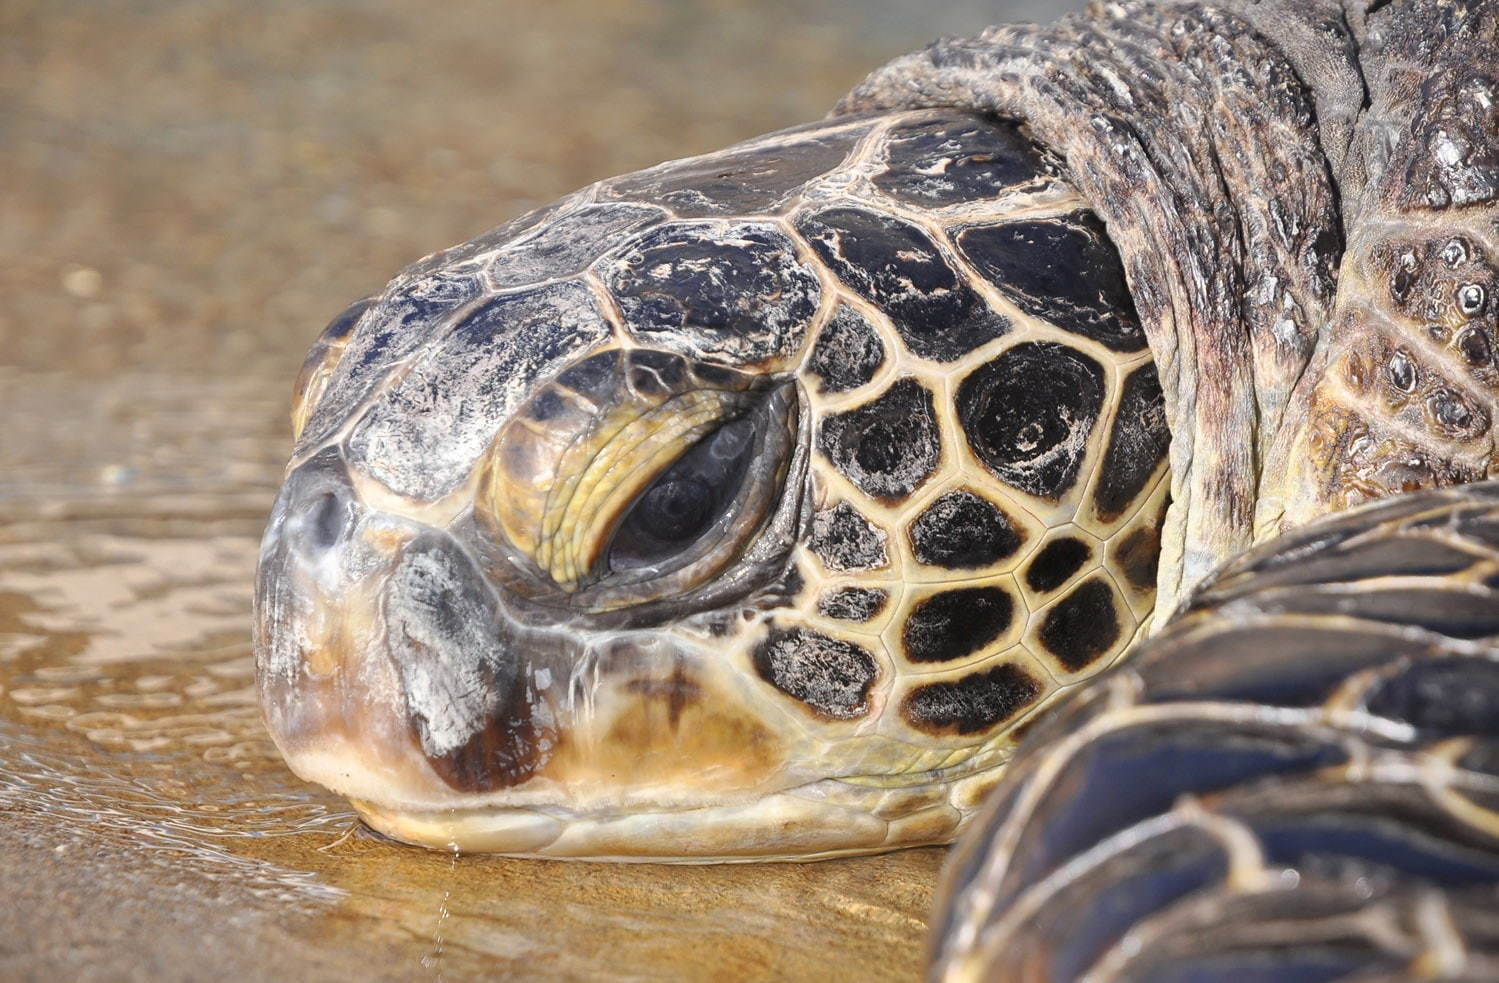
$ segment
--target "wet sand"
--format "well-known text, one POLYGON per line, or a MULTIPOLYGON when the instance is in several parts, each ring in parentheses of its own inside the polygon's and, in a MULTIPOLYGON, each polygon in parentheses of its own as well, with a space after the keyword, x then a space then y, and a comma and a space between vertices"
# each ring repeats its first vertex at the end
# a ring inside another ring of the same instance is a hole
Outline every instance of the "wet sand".
POLYGON ((970 32, 996 16, 988 4, 728 2, 379 3, 11 3, 0 10, 0 430, 0 908, 0 979, 842 978, 913 979, 942 850, 816 864, 675 868, 448 857, 386 842, 359 828, 342 800, 289 774, 268 741, 255 703, 248 617, 257 542, 289 448, 288 391, 307 343, 348 300, 378 288, 399 267, 589 181, 819 116, 872 66, 939 33, 970 32))

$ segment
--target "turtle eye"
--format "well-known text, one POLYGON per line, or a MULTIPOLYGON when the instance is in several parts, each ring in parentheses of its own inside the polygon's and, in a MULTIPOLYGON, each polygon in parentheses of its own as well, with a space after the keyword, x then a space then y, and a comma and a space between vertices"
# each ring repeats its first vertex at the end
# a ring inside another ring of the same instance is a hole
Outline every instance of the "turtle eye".
POLYGON ((608 564, 612 572, 633 572, 665 563, 712 534, 722 532, 722 521, 729 516, 753 456, 756 426, 752 420, 743 418, 726 423, 694 445, 640 494, 620 522, 609 547, 608 564))
POLYGON ((671 598, 676 614, 766 582, 795 541, 808 442, 799 388, 794 381, 766 379, 644 350, 595 356, 587 374, 570 370, 528 402, 499 436, 473 505, 490 574, 518 594, 577 612, 610 613, 636 609, 638 618, 654 617, 652 605, 671 598))

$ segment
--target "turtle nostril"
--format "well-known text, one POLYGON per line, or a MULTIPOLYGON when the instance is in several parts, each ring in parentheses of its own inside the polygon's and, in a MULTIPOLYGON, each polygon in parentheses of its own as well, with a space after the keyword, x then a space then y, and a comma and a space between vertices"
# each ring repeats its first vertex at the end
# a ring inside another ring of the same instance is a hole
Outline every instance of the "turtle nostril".
POLYGON ((321 550, 330 549, 339 542, 348 523, 349 512, 340 495, 333 492, 327 492, 320 496, 312 507, 310 518, 309 537, 312 545, 321 550))

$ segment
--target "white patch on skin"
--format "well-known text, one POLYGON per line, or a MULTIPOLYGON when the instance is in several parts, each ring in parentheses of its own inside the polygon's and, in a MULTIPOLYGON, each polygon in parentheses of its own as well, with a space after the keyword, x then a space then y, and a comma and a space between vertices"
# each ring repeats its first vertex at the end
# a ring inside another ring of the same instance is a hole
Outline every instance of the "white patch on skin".
POLYGON ((484 727, 514 682, 515 670, 497 634, 497 621, 488 592, 475 593, 476 579, 467 576, 452 553, 438 546, 419 546, 409 549, 392 575, 385 613, 391 656, 403 683, 409 710, 418 720, 423 751, 437 758, 459 749, 484 727))
POLYGON ((448 494, 468 477, 513 409, 530 394, 538 377, 591 350, 608 337, 609 330, 588 287, 576 282, 568 281, 492 300, 462 321, 448 338, 425 353, 404 379, 364 416, 349 438, 349 465, 365 472, 395 493, 428 503, 448 494))
POLYGON ((1450 166, 1463 162, 1463 152, 1451 138, 1444 138, 1437 143, 1435 150, 1435 156, 1440 163, 1450 166))

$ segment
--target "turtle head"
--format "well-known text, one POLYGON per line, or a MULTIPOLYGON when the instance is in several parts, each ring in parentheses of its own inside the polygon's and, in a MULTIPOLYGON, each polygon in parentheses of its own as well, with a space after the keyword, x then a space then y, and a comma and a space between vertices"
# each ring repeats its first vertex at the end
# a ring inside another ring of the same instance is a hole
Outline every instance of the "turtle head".
POLYGON ((956 112, 913 112, 830 121, 603 183, 413 268, 333 322, 307 359, 294 412, 298 443, 264 541, 257 590, 258 676, 270 730, 295 771, 348 796, 373 826, 408 841, 523 854, 668 859, 822 856, 949 840, 996 778, 1020 724, 1052 695, 1110 663, 1149 613, 1166 487, 1160 389, 1113 250, 1098 223, 1050 162, 1015 126, 956 112))
MULTIPOLYGON (((708 855, 775 851, 777 844, 745 838, 770 818, 741 807, 820 776, 799 763, 794 726, 750 693, 735 661, 746 624, 793 601, 799 580, 791 555, 806 525, 807 420, 794 386, 650 350, 606 349, 568 365, 502 424, 479 467, 443 501, 406 502, 369 477, 353 450, 325 447, 290 471, 266 536, 260 572, 260 684, 270 727, 297 772, 349 795, 374 825, 404 839, 471 849, 631 855, 666 849, 699 824, 696 810, 722 808, 730 819, 697 832, 708 855)), ((873 673, 848 685, 866 706, 873 673)))

